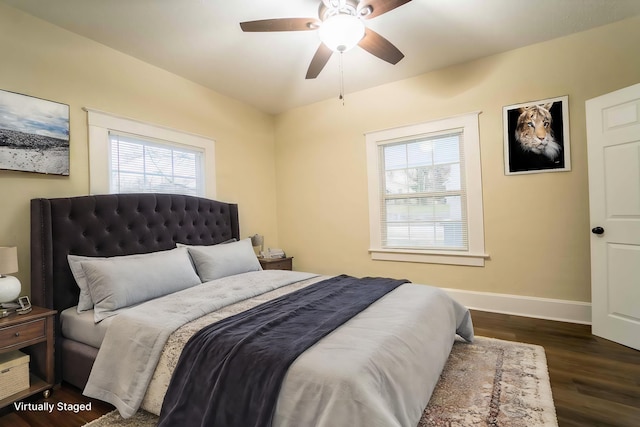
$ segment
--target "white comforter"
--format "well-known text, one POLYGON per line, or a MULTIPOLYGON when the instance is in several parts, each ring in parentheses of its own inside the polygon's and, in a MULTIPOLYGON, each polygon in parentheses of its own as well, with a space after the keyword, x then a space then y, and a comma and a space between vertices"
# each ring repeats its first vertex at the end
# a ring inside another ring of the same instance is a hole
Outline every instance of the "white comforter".
MULTIPOLYGON (((439 289, 423 285, 405 284, 385 296, 305 352, 291 366, 282 386, 274 420, 274 427, 331 427, 416 426, 436 384, 457 333, 469 341, 473 339, 473 329, 468 311, 439 289)), ((140 407, 157 415, 182 346, 191 335, 206 324, 325 278, 305 273, 282 271, 262 271, 227 277, 140 305, 115 319, 106 335, 84 394, 113 403, 124 417, 129 417, 140 407)))

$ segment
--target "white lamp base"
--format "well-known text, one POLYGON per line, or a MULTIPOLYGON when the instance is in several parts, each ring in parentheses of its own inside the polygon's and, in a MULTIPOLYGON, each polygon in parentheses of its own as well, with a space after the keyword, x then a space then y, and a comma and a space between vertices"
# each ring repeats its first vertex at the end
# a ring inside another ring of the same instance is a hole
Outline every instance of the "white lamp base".
POLYGON ((12 276, 0 276, 0 303, 7 302, 15 301, 20 294, 21 290, 21 285, 20 281, 16 278, 12 276))

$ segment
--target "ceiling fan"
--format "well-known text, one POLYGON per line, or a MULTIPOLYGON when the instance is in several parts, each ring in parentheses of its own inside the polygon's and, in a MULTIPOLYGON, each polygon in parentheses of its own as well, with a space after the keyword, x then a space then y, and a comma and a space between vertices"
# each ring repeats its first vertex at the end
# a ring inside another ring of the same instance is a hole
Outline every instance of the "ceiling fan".
POLYGON ((404 56, 392 43, 374 31, 365 26, 364 21, 382 15, 412 0, 321 0, 318 12, 319 19, 313 18, 278 18, 243 22, 239 25, 244 32, 304 31, 318 30, 320 35, 321 43, 311 62, 306 75, 306 79, 313 79, 317 77, 329 60, 333 52, 343 52, 357 45, 377 57, 394 65, 400 61, 404 56))

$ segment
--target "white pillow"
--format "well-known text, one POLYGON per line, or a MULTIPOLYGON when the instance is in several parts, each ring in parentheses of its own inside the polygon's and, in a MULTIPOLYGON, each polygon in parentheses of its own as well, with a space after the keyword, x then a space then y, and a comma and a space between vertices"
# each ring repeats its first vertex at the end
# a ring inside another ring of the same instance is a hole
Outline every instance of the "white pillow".
POLYGON ((198 274, 203 283, 209 281, 224 277, 251 271, 258 271, 262 269, 251 244, 251 240, 248 238, 236 242, 207 246, 186 246, 195 265, 198 274))
POLYGON ((90 295, 94 303, 94 319, 97 323, 107 317, 114 315, 118 309, 130 306, 197 285, 202 283, 194 270, 186 248, 176 248, 176 249, 132 256, 105 258, 79 261, 84 272, 90 295))

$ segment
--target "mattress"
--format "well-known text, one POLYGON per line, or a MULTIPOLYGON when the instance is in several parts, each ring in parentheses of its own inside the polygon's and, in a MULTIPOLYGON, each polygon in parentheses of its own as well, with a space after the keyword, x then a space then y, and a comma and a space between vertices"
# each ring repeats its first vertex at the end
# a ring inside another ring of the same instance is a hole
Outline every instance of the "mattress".
POLYGON ((66 338, 97 348, 101 346, 103 340, 107 330, 112 321, 115 316, 105 319, 99 323, 95 323, 93 310, 89 310, 78 313, 76 305, 67 309, 63 310, 60 316, 62 335, 66 338))

